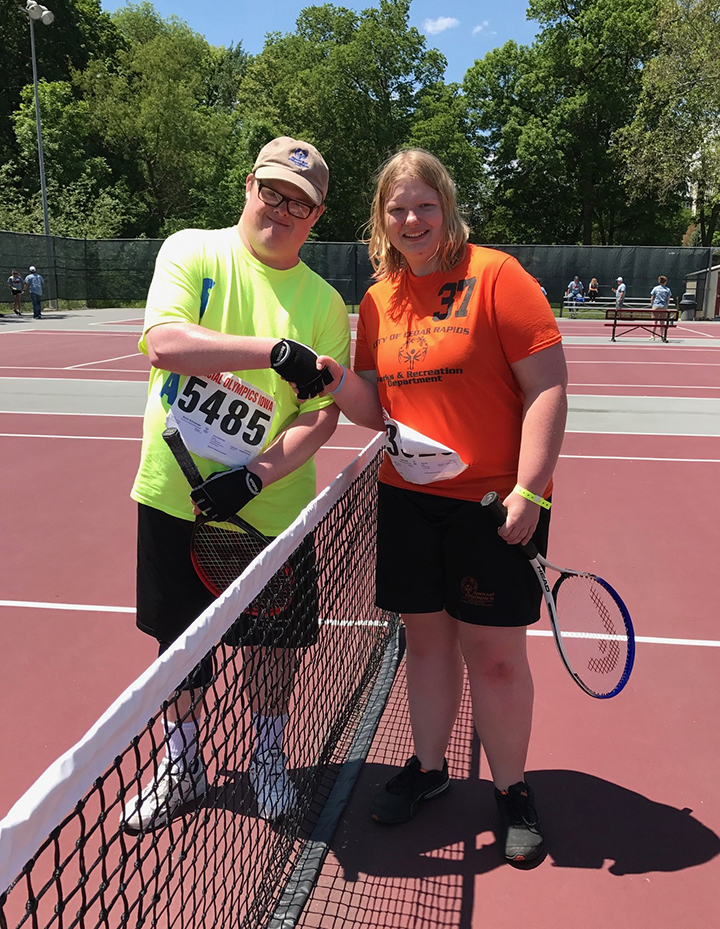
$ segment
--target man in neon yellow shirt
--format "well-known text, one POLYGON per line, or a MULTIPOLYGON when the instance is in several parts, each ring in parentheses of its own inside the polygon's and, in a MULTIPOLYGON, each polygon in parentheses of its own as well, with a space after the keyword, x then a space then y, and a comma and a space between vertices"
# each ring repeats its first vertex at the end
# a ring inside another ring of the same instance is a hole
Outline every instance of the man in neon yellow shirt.
MULTIPOLYGON (((204 513, 219 519, 238 512, 267 536, 278 535, 316 494, 313 454, 332 436, 339 412, 330 397, 321 398, 314 352, 349 359, 349 323, 342 296, 298 259, 300 249, 323 212, 329 171, 318 150, 308 143, 282 136, 263 147, 246 182, 246 202, 237 226, 219 230, 186 230, 172 235, 161 247, 148 297, 141 347, 152 362, 140 465, 131 495, 139 504, 137 625, 159 640, 161 654, 214 599, 196 576, 189 555, 195 504, 204 513), (188 484, 161 437, 167 422, 178 425, 206 480, 190 497, 188 484), (210 430, 212 438, 207 446, 192 445, 193 437, 210 430), (288 382, 307 384, 297 396, 288 382)), ((126 827, 140 832, 165 825, 182 804, 203 795, 207 787, 191 696, 207 684, 213 671, 204 662, 191 674, 166 716, 166 755, 151 783, 126 806, 122 819, 126 827)), ((294 648, 258 649, 250 662, 257 683, 271 662, 284 666, 274 685, 250 686, 256 744, 249 771, 260 815, 273 820, 294 806, 296 792, 287 774, 282 742, 295 663, 294 648)), ((316 627, 297 630, 292 643, 308 646, 315 641, 316 627)), ((241 644, 259 644, 244 636, 241 644)))

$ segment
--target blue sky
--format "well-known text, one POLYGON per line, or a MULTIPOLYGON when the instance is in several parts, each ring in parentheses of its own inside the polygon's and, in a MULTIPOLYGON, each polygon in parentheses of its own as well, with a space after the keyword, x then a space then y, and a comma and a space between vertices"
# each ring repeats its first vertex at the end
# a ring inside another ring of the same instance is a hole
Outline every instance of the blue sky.
MULTIPOLYGON (((435 47, 443 53, 448 63, 445 77, 447 81, 461 81, 467 69, 490 50, 512 39, 522 44, 530 44, 536 33, 536 24, 526 21, 527 0, 497 0, 493 3, 464 0, 413 0, 410 12, 410 24, 425 34, 428 47, 435 47)), ((266 32, 293 32, 299 11, 308 6, 322 4, 289 0, 270 0, 264 3, 230 2, 219 3, 208 0, 154 0, 154 6, 164 18, 176 14, 214 45, 242 44, 245 51, 255 55, 262 50, 266 32)), ((376 5, 370 0, 339 0, 333 5, 360 10, 376 5)), ((102 9, 111 12, 125 4, 124 0, 102 0, 102 9)))

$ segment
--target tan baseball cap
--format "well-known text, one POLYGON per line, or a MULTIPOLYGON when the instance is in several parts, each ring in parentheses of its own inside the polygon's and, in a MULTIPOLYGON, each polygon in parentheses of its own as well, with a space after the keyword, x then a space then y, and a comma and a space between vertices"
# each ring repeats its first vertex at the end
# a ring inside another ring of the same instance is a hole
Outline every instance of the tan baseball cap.
POLYGON ((260 180, 271 179, 288 181, 303 190, 317 206, 324 201, 327 192, 329 177, 329 170, 325 161, 317 149, 309 143, 288 137, 279 137, 264 146, 257 157, 252 173, 260 180))

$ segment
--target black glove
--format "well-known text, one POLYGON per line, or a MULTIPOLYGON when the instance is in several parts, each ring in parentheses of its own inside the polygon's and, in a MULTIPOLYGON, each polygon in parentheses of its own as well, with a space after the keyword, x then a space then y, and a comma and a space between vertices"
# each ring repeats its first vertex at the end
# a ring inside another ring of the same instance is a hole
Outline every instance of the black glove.
POLYGON ((263 485, 260 477, 243 466, 211 475, 208 479, 191 491, 191 497, 205 516, 218 521, 223 521, 236 514, 261 492, 263 485))
POLYGON ((318 371, 316 364, 318 356, 310 347, 296 341, 284 339, 274 345, 271 351, 271 366, 284 380, 296 384, 298 391, 298 398, 303 400, 315 397, 322 391, 323 387, 332 383, 333 378, 327 366, 318 371))

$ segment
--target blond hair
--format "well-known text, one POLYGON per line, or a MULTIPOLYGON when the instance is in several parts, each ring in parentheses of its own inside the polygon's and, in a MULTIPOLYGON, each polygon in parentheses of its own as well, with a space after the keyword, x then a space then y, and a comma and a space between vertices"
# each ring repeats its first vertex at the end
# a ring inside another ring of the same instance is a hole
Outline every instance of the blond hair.
POLYGON ((382 165, 377 175, 375 193, 372 204, 368 238, 369 254, 374 270, 374 278, 378 280, 399 275, 407 265, 403 255, 390 243, 385 227, 385 207, 397 183, 404 179, 419 180, 435 190, 439 196, 443 219, 440 243, 437 254, 437 270, 450 271, 464 256, 469 234, 469 227, 462 217, 457 202, 455 185, 448 171, 437 157, 422 149, 406 149, 395 154, 382 165))

